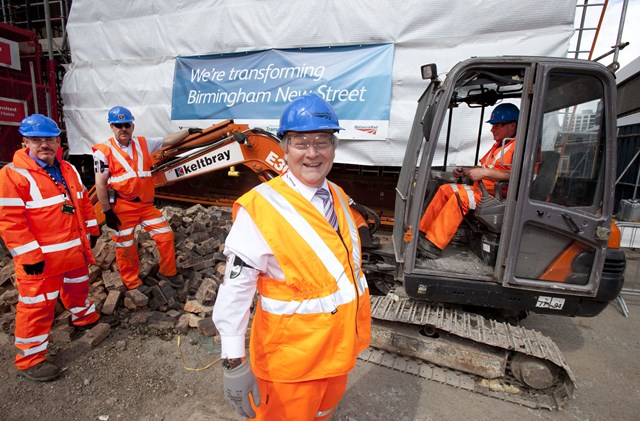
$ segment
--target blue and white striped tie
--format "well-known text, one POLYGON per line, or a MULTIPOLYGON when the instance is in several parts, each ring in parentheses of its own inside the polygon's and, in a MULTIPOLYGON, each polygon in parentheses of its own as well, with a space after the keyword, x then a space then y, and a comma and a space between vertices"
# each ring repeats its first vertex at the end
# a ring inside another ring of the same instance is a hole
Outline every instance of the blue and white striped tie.
POLYGON ((323 203, 325 217, 330 223, 337 232, 338 226, 337 216, 334 209, 333 205, 330 199, 330 192, 323 188, 321 188, 316 191, 316 196, 322 199, 323 203))

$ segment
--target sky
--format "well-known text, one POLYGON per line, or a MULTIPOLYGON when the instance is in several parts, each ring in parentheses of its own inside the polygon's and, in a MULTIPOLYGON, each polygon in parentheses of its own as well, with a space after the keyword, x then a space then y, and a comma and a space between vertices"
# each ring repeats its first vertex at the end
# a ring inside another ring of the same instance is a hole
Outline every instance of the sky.
MULTIPOLYGON (((621 42, 630 42, 628 46, 619 51, 618 61, 622 67, 640 56, 640 0, 628 0, 626 15, 622 33, 621 42)), ((616 44, 620 22, 623 0, 609 0, 602 26, 596 44, 592 60, 608 52, 616 44)), ((588 7, 587 11, 585 27, 596 28, 602 7, 588 7)), ((589 50, 592 42, 595 31, 584 31, 580 50, 589 50)), ((613 60, 613 54, 599 60, 602 64, 607 65, 611 64, 613 60)), ((576 25, 579 25, 583 8, 578 7, 576 11, 576 25)), ((575 50, 575 45, 577 38, 577 33, 571 42, 570 50, 575 50)), ((592 4, 605 2, 601 1, 591 1, 592 4)), ((579 56, 581 58, 588 58, 587 54, 579 56)))

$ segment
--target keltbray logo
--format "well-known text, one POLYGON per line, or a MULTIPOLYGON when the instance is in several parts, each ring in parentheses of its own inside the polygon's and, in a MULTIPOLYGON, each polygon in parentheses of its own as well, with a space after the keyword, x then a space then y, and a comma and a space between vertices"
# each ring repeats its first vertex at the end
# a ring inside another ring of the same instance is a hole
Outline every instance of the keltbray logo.
POLYGON ((229 150, 226 150, 210 156, 209 155, 203 156, 187 164, 185 164, 174 169, 175 174, 176 178, 177 178, 193 173, 199 172, 199 170, 206 168, 220 162, 225 161, 230 161, 230 157, 231 153, 229 150))
POLYGON ((354 128, 359 131, 373 135, 376 135, 379 127, 377 125, 373 125, 363 126, 358 125, 354 126, 354 128))

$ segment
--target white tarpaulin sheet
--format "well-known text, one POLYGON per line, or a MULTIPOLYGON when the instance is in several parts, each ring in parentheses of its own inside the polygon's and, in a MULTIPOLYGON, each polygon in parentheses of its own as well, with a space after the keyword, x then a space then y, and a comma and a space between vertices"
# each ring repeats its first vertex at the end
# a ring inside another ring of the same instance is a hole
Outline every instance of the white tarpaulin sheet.
MULTIPOLYGON (((72 56, 62 87, 65 119, 71 154, 88 154, 92 145, 103 141, 111 135, 107 122, 107 110, 116 104, 128 107, 136 117, 136 135, 160 136, 179 128, 170 119, 175 57, 277 49, 393 43, 395 47, 392 80, 391 106, 388 138, 384 140, 343 140, 337 151, 336 162, 366 165, 400 166, 417 102, 426 84, 420 77, 420 65, 433 62, 437 64, 440 73, 444 73, 460 61, 472 56, 523 55, 566 56, 574 29, 576 0, 388 0, 329 1, 275 0, 112 0, 106 1, 74 0, 67 27, 72 56)), ((199 126, 208 126, 207 121, 200 121, 199 126)))

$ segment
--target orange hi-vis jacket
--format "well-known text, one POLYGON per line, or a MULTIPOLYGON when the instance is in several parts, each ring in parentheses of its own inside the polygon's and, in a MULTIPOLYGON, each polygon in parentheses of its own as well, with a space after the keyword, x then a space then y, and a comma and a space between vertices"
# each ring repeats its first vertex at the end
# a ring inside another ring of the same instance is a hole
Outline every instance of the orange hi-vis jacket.
POLYGON ((43 275, 55 275, 64 273, 95 262, 90 246, 89 235, 100 235, 96 218, 88 197, 88 193, 81 181, 80 175, 72 165, 64 161, 60 161, 60 169, 69 189, 70 197, 63 185, 57 185, 45 170, 32 158, 28 155, 28 149, 22 149, 15 152, 13 162, 4 167, 0 173, 0 231, 7 247, 15 262, 16 275, 18 279, 28 276, 24 271, 23 264, 32 264, 45 260, 43 275), (69 211, 69 205, 74 207, 73 213, 63 212, 63 204, 69 211))
MULTIPOLYGON (((502 142, 495 142, 488 152, 480 159, 480 161, 482 168, 511 171, 513 156, 515 149, 515 138, 511 139, 504 139, 507 141, 503 149, 502 142)), ((489 193, 493 195, 496 182, 488 178, 484 178, 482 181, 489 193)), ((478 190, 480 189, 479 185, 476 181, 474 185, 478 190)))
POLYGON ((241 197, 234 205, 234 217, 239 205, 249 213, 284 272, 284 279, 275 279, 260 275, 257 286, 259 299, 251 331, 250 356, 255 377, 274 382, 298 382, 327 378, 346 374, 355 366, 357 354, 368 346, 370 339, 370 301, 368 287, 362 270, 361 248, 356 224, 348 204, 348 197, 336 184, 329 183, 339 224, 339 232, 335 231, 325 217, 312 204, 280 178, 276 178, 260 185, 241 197))
POLYGON ((148 203, 152 203, 154 199, 154 183, 151 171, 152 160, 144 137, 132 137, 132 155, 131 157, 121 148, 117 145, 117 141, 113 138, 108 139, 105 143, 94 145, 92 149, 101 151, 107 159, 110 175, 108 181, 108 185, 118 193, 118 196, 126 200, 132 201, 138 198, 143 202, 148 203))

